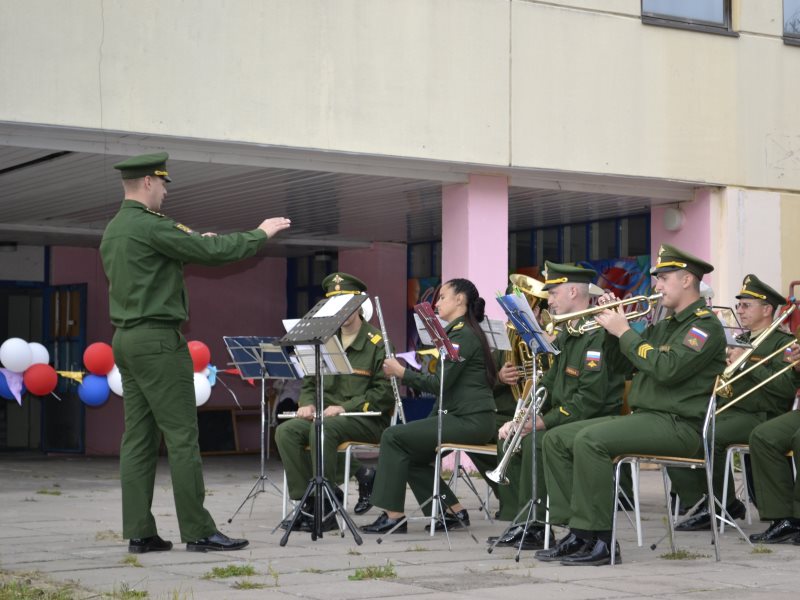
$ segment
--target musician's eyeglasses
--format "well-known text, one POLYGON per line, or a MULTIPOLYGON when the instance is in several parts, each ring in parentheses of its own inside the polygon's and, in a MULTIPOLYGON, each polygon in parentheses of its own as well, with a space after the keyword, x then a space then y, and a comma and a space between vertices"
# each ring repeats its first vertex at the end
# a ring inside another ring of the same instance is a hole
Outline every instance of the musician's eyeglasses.
POLYGON ((740 302, 735 304, 735 308, 738 310, 740 309, 744 310, 748 310, 752 307, 757 306, 764 306, 765 304, 766 303, 748 302, 740 302))

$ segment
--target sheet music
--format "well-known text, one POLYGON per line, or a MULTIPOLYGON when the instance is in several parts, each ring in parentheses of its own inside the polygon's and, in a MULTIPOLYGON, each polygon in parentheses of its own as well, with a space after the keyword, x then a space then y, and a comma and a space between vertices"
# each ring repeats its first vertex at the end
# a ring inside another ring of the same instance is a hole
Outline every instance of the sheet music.
POLYGON ((506 331, 506 327, 504 322, 500 320, 495 320, 486 318, 479 324, 486 335, 487 341, 491 349, 495 349, 503 351, 507 351, 511 350, 511 345, 506 331))
MULTIPOLYGON (((418 314, 414 313, 415 325, 422 344, 428 346, 433 346, 434 344, 427 330, 423 321, 418 314)), ((450 322, 444 320, 437 316, 437 317, 444 330, 450 322)))
MULTIPOLYGON (((321 347, 321 357, 323 365, 323 374, 352 374, 352 369, 338 336, 334 335, 321 347)), ((298 371, 306 376, 310 376, 316 373, 315 347, 311 345, 298 345, 294 347, 297 362, 300 366, 298 371)), ((282 322, 288 333, 301 319, 284 319, 282 322)))
POLYGON ((332 296, 312 317, 313 318, 329 317, 334 316, 347 304, 353 295, 354 294, 341 294, 336 296, 332 296))
POLYGON ((513 323, 519 334, 528 345, 533 353, 545 352, 557 355, 561 352, 553 346, 545 336, 534 315, 526 299, 522 295, 510 294, 496 298, 511 322, 513 323))

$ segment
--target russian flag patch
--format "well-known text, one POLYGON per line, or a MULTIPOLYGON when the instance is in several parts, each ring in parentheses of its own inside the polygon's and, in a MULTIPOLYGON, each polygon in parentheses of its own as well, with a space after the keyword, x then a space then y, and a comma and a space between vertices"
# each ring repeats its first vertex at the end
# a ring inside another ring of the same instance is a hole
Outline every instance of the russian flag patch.
POLYGON ((585 357, 584 365, 587 370, 594 371, 599 371, 601 367, 602 360, 600 351, 592 350, 587 350, 585 357))
POLYGON ((686 335, 683 341, 684 345, 698 352, 702 349, 708 338, 708 333, 697 327, 692 327, 686 335))

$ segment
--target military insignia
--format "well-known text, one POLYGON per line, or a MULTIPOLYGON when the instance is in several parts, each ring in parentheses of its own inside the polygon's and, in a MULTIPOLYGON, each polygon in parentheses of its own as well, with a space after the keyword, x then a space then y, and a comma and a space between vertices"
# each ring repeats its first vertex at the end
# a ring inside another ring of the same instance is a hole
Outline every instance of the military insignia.
POLYGON ((381 335, 376 333, 370 339, 371 342, 375 345, 376 345, 382 340, 382 336, 381 335))
POLYGON ((565 409, 563 408, 565 407, 561 406, 559 408, 559 412, 564 415, 569 417, 570 415, 571 417, 571 413, 565 409))
POLYGON ((465 323, 463 321, 454 325, 451 331, 457 331, 463 328, 465 323))
POLYGON ((565 373, 570 376, 577 377, 579 376, 579 371, 578 369, 573 367, 567 366, 565 369, 565 373))
POLYGON ((752 355, 749 359, 750 362, 760 362, 763 358, 763 357, 752 355))
POLYGON ((698 308, 695 313, 696 316, 704 317, 712 313, 708 309, 698 308))
POLYGON ((371 377, 373 373, 369 370, 352 368, 352 374, 357 375, 371 377))
POLYGON ((647 355, 649 351, 653 351, 654 347, 647 343, 642 343, 637 349, 637 354, 640 358, 647 359, 647 355))
POLYGON ((683 343, 686 346, 698 352, 702 349, 708 338, 708 334, 702 330, 696 327, 692 327, 684 338, 683 343))
POLYGON ((659 351, 664 352, 669 352, 671 347, 670 345, 662 345, 660 346, 659 347, 659 351))
POLYGON ((365 402, 365 403, 362 409, 362 412, 368 412, 369 406, 369 402, 365 402))
POLYGON ((587 370, 592 371, 599 371, 601 368, 601 352, 594 350, 589 350, 586 352, 584 365, 587 370))
POLYGON ((662 262, 662 256, 665 251, 665 249, 663 245, 661 245, 658 252, 658 258, 657 262, 662 262))
POLYGON ((151 209, 145 207, 145 211, 156 216, 163 217, 165 217, 165 215, 151 209))
POLYGON ((195 231, 188 227, 180 223, 175 223, 175 227, 179 230, 189 235, 191 235, 195 234, 195 231))
POLYGON ((340 291, 341 289, 341 283, 345 280, 337 273, 332 280, 335 284, 335 288, 334 286, 335 291, 340 291))
POLYGON ((745 279, 744 282, 745 285, 749 284, 751 282, 751 278, 749 274, 745 279))

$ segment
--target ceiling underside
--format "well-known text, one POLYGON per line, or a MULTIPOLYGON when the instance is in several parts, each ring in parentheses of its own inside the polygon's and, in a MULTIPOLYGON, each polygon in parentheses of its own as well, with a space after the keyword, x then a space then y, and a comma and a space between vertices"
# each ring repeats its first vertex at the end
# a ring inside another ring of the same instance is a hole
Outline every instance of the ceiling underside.
MULTIPOLYGON (((227 232, 255 228, 265 217, 287 216, 293 221, 292 229, 267 247, 265 254, 291 256, 341 248, 364 247, 375 241, 412 243, 439 239, 441 235, 441 208, 442 186, 452 182, 440 179, 343 172, 170 159, 169 170, 173 182, 161 211, 199 231, 227 232)), ((108 220, 115 214, 123 195, 117 172, 111 167, 127 155, 8 145, 0 144, 0 240, 29 244, 97 245, 108 220)), ((586 190, 548 189, 516 184, 512 175, 509 193, 509 227, 510 231, 644 213, 655 203, 674 203, 691 188, 684 184, 677 188, 673 198, 631 194, 597 193, 586 190)))

